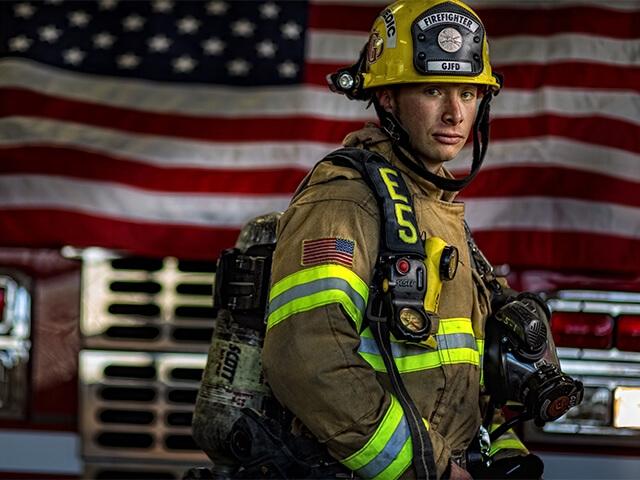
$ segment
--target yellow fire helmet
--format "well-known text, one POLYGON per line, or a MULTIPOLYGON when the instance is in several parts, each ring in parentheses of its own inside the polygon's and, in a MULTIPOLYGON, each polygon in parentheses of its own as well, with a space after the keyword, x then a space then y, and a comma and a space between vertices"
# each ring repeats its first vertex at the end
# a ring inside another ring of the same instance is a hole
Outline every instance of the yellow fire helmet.
POLYGON ((419 83, 467 83, 487 86, 490 91, 497 93, 501 86, 499 78, 492 72, 485 29, 480 19, 471 8, 459 0, 400 0, 387 7, 375 20, 367 43, 361 53, 359 61, 353 66, 341 70, 327 77, 332 90, 346 94, 349 98, 362 100, 370 98, 370 89, 387 85, 419 83))

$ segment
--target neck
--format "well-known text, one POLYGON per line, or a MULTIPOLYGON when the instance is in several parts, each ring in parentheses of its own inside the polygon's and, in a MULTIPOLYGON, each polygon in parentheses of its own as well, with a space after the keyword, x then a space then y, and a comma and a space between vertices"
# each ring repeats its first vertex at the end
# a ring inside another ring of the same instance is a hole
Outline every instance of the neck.
POLYGON ((434 161, 415 151, 416 150, 412 148, 407 152, 428 171, 436 175, 440 173, 442 169, 444 162, 438 162, 434 161))
POLYGON ((441 172, 442 168, 444 162, 437 162, 429 161, 422 156, 416 156, 416 157, 421 163, 424 167, 427 170, 432 173, 437 175, 441 172))

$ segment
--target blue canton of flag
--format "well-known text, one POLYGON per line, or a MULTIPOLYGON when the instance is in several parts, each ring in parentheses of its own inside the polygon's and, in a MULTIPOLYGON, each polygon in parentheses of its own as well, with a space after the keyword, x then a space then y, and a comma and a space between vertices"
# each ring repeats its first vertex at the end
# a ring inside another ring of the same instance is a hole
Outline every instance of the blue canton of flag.
POLYGON ((336 238, 336 250, 350 255, 353 255, 354 251, 354 242, 352 241, 338 238, 337 240, 336 238))
POLYGON ((146 1, 70 1, 50 0, 43 2, 0 2, 0 56, 26 58, 50 65, 87 73, 162 81, 209 83, 244 86, 300 83, 302 76, 308 3, 301 1, 175 1, 166 0, 146 1))

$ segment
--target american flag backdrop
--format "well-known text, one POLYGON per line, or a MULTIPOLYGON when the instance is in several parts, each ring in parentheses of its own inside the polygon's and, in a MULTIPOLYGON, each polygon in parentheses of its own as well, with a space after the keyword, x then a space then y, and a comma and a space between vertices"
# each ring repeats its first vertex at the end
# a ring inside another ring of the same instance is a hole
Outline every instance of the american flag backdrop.
MULTIPOLYGON (((87 1, 44 0, 0 3, 0 245, 29 247, 100 246, 147 255, 212 258, 235 241, 239 227, 250 217, 285 208, 298 182, 317 160, 338 146, 345 134, 375 117, 363 104, 328 92, 325 75, 355 60, 373 21, 386 2, 328 1, 87 1)), ((492 62, 505 77, 506 87, 493 104, 492 140, 483 171, 462 194, 477 242, 494 263, 508 263, 514 267, 638 272, 640 265, 640 0, 469 1, 484 21, 489 37, 492 62)))

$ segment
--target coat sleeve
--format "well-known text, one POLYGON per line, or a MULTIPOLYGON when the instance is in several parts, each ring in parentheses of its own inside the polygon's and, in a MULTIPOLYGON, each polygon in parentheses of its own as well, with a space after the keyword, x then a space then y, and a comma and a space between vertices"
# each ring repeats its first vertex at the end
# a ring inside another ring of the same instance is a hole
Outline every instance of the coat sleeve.
MULTIPOLYGON (((496 460, 509 457, 521 455, 526 455, 530 452, 521 441, 513 430, 509 429, 495 441, 491 445, 489 453, 489 456, 492 457, 496 460)), ((506 421, 501 410, 497 409, 496 410, 493 417, 492 423, 489 429, 491 433, 506 421)))
MULTIPOLYGON (((263 364, 266 377, 277 399, 293 412, 321 443, 326 445, 330 454, 362 478, 396 478, 413 475, 410 467, 413 453, 408 426, 399 402, 382 387, 373 368, 357 353, 360 342, 359 331, 368 298, 368 288, 378 250, 379 223, 375 201, 371 196, 365 201, 346 198, 336 200, 334 191, 330 200, 300 200, 283 215, 280 223, 274 261, 266 337, 263 352, 263 364), (353 243, 353 255, 335 259, 326 251, 315 255, 308 249, 303 259, 303 243, 322 239, 340 239, 353 243)), ((448 466, 451 453, 442 436, 434 430, 430 431, 439 478, 448 466)))
MULTIPOLYGON (((529 451, 516 434, 513 429, 509 429, 499 438, 491 444, 489 455, 496 460, 521 455, 527 455, 529 451)), ((506 277, 495 277, 502 289, 502 296, 499 298, 493 298, 491 307, 492 309, 491 314, 493 314, 495 309, 499 308, 511 298, 517 296, 518 292, 512 289, 509 285, 506 277)), ((494 409, 492 421, 488 431, 491 433, 506 421, 503 413, 501 409, 494 409)), ((488 402, 488 396, 485 402, 484 408, 488 402)))

